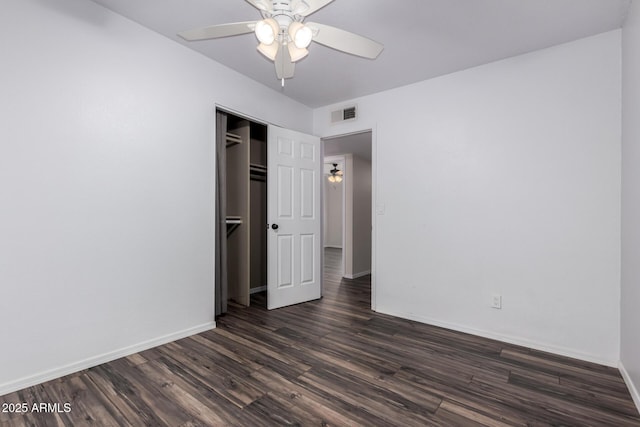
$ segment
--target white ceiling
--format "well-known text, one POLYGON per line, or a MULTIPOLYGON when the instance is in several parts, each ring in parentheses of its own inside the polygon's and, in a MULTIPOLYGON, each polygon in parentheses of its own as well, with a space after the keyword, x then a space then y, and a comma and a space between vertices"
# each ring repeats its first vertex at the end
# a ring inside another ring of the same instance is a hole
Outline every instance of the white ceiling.
POLYGON ((243 0, 93 0, 104 6, 209 57, 310 107, 318 107, 393 88, 618 28, 623 25, 629 5, 628 0, 336 0, 307 19, 366 36, 384 44, 385 49, 377 60, 368 60, 341 53, 317 44, 311 45, 309 56, 298 63, 294 78, 286 81, 284 90, 276 78, 273 64, 256 51, 257 42, 253 34, 214 40, 187 43, 175 35, 179 31, 216 24, 261 19, 258 11, 243 0))

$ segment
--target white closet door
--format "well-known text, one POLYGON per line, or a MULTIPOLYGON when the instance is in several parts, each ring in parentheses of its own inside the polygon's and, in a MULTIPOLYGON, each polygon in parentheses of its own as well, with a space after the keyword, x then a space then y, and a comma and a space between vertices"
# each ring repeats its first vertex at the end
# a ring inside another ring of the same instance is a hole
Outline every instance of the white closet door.
POLYGON ((268 279, 267 294, 268 308, 273 309, 321 298, 321 222, 320 199, 322 172, 322 164, 320 156, 320 139, 313 136, 270 125, 268 129, 268 173, 267 178, 268 216, 269 226, 267 242, 268 248, 268 279))

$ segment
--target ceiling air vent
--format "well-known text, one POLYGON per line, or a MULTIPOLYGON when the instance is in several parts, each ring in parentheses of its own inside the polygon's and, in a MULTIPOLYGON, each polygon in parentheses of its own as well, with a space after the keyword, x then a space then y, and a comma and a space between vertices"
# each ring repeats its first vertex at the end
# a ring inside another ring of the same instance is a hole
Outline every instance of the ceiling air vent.
POLYGON ((335 111, 331 112, 331 124, 347 121, 354 121, 357 117, 357 110, 356 106, 351 106, 335 111))

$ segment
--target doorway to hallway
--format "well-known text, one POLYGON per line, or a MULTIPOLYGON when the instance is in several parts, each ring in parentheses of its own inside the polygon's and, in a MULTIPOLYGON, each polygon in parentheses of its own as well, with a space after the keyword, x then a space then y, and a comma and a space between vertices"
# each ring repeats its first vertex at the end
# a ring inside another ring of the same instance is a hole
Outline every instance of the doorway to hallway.
POLYGON ((323 219, 323 243, 326 266, 330 266, 335 269, 335 273, 346 279, 355 279, 370 275, 372 270, 372 131, 358 133, 323 139, 324 148, 323 219), (339 178, 335 179, 336 174, 339 178))

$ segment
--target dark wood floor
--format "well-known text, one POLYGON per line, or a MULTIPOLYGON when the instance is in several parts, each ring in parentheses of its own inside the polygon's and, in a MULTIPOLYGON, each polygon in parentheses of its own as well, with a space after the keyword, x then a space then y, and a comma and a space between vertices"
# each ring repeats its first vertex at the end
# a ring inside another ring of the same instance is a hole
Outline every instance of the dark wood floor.
POLYGON ((219 319, 217 329, 2 397, 0 403, 71 403, 71 411, 52 414, 29 412, 25 414, 0 413, 1 426, 213 426, 348 425, 387 426, 640 426, 640 419, 618 370, 370 312, 370 277, 342 281, 337 273, 341 254, 336 250, 326 251, 325 296, 322 300, 270 312, 264 309, 264 296, 258 295, 249 309, 232 306, 228 314, 219 319))

